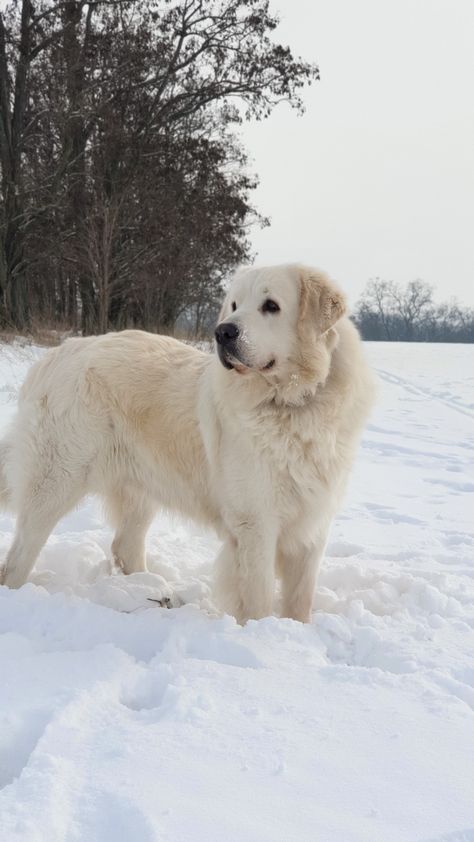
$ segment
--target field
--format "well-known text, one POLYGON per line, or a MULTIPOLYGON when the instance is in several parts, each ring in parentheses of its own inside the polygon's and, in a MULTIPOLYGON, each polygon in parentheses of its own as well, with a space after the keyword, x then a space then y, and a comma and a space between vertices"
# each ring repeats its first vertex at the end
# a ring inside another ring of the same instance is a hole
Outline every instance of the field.
MULTIPOLYGON (((1 842, 342 842, 474 842, 474 346, 368 344, 367 352, 379 375, 379 398, 364 439, 343 510, 334 524, 309 626, 273 617, 241 627, 216 613, 209 588, 216 538, 165 514, 156 519, 149 534, 149 573, 126 577, 110 568, 110 536, 97 501, 89 500, 60 524, 42 552, 30 582, 17 593, 0 587, 0 836, 1 842), (167 611, 151 601, 167 595, 185 605, 167 611)), ((0 348, 0 421, 2 428, 14 414, 16 390, 39 349, 10 345, 0 348)), ((0 553, 3 558, 12 536, 13 519, 0 515, 0 553)))

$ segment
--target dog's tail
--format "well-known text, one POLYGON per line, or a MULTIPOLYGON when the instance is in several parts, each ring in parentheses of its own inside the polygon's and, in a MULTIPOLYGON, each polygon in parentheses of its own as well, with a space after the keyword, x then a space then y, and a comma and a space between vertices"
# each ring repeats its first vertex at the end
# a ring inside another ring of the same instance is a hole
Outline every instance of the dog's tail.
POLYGON ((0 440, 0 509, 8 509, 11 505, 11 490, 7 479, 6 468, 6 464, 10 451, 10 443, 5 439, 0 440))

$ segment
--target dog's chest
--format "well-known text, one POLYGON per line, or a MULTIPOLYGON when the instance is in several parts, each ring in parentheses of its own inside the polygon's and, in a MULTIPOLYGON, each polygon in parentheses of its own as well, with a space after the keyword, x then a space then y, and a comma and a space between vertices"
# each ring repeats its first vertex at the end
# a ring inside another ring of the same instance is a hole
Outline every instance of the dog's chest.
POLYGON ((271 478, 273 496, 278 509, 293 516, 315 506, 328 481, 328 459, 331 450, 326 431, 323 437, 318 429, 318 418, 316 412, 300 412, 296 413, 287 412, 267 418, 266 429, 260 432, 258 446, 271 478))

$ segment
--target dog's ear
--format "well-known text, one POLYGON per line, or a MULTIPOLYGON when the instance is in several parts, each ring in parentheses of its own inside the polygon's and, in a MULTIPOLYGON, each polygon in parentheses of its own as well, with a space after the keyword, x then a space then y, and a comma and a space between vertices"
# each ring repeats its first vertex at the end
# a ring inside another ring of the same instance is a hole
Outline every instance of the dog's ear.
POLYGON ((300 321, 312 324, 320 335, 325 333, 346 313, 347 307, 345 297, 325 274, 318 271, 302 267, 300 271, 300 321))

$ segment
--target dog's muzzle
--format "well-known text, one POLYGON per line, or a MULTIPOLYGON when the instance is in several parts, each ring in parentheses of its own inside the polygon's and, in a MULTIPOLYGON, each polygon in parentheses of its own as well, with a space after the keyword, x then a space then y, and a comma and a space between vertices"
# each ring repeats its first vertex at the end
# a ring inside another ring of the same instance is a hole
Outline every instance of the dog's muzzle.
POLYGON ((230 322, 224 322, 217 326, 215 333, 218 355, 221 362, 225 368, 230 369, 234 368, 231 360, 239 359, 236 346, 240 335, 239 327, 234 323, 230 322))

